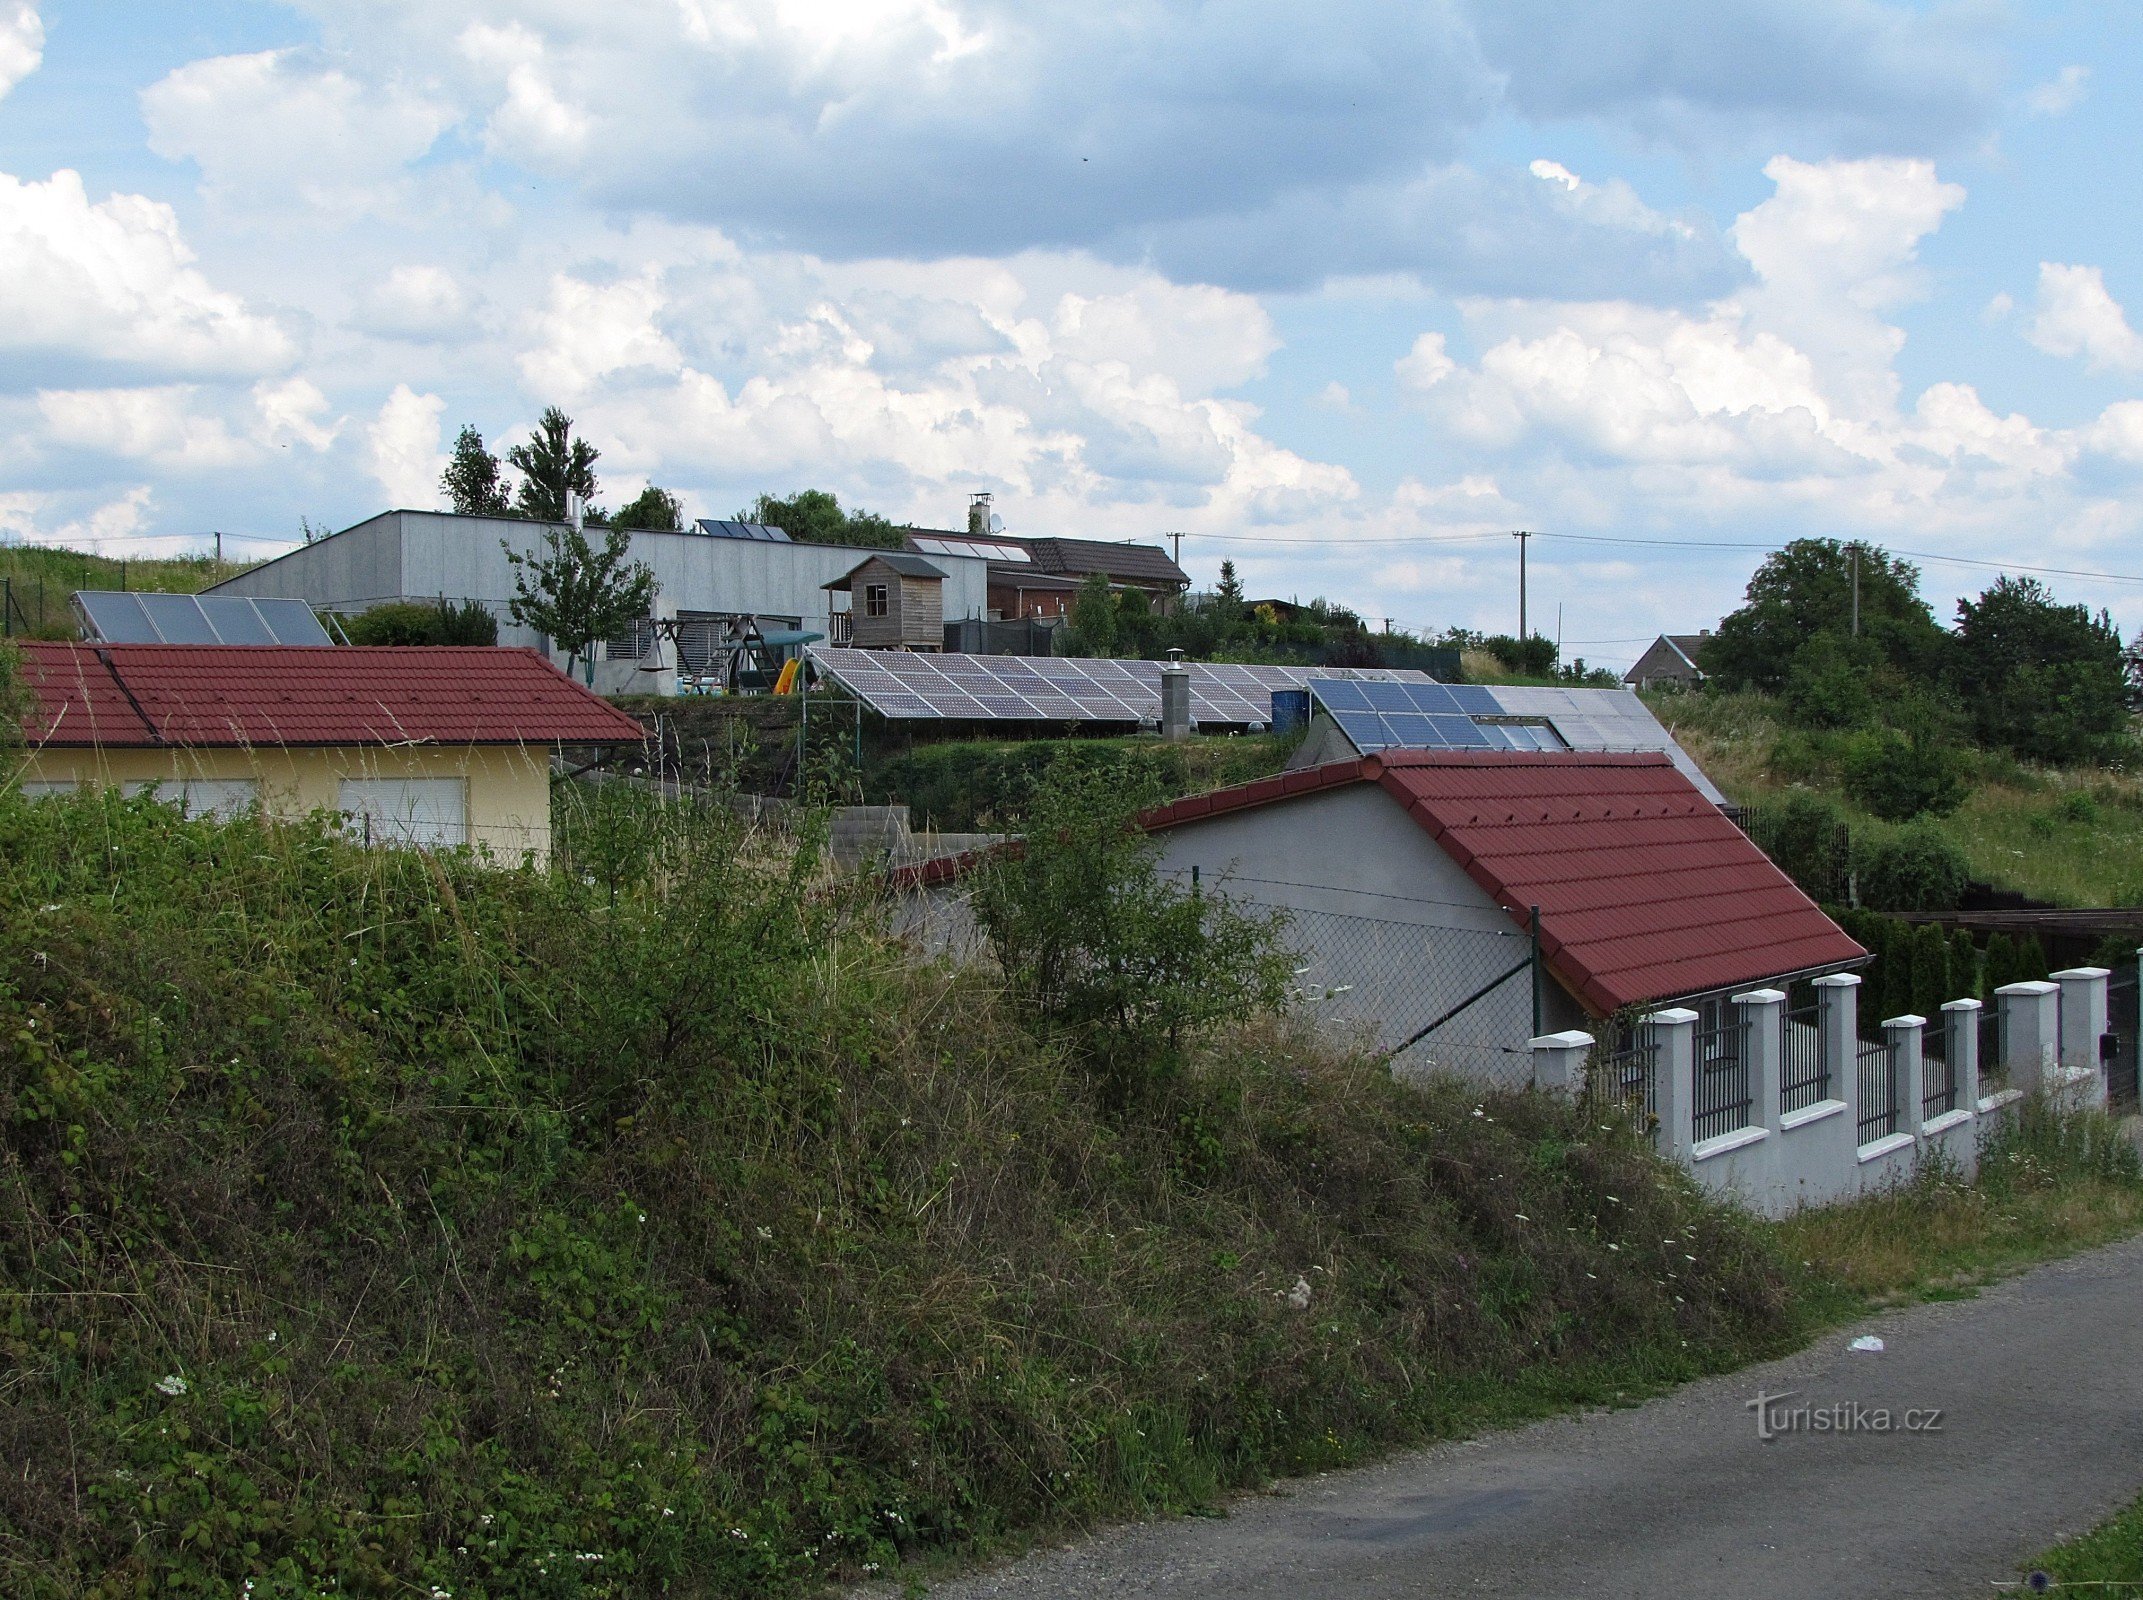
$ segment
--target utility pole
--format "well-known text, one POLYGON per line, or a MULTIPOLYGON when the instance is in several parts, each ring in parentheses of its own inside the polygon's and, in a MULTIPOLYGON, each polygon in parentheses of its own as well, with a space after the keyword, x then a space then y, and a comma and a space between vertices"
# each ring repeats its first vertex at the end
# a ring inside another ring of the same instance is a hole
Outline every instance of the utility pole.
POLYGON ((213 533, 214 547, 215 579, 220 582, 223 559, 223 535, 219 530, 213 533))
POLYGON ((1513 531, 1512 535, 1519 543, 1519 588, 1520 616, 1519 639, 1521 654, 1529 636, 1527 601, 1527 542, 1533 534, 1529 531, 1513 531))
POLYGON ((1170 532, 1163 535, 1171 540, 1173 545, 1173 560, 1180 570, 1181 564, 1181 541, 1184 536, 1183 532, 1170 532))
POLYGON ((1856 543, 1850 547, 1852 583, 1851 635, 1856 640, 1860 634, 1860 546, 1856 543))

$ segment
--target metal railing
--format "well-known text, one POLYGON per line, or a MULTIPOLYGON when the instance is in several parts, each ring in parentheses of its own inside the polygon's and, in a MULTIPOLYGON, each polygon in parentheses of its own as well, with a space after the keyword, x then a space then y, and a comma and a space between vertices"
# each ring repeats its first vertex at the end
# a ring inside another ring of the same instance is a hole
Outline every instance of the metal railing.
POLYGON ((1658 1043, 1655 1030, 1649 1024, 1637 1023, 1613 1037, 1605 1047, 1594 1050, 1586 1088, 1588 1097, 1596 1109, 1621 1111, 1647 1131, 1656 1133, 1658 1043))
POLYGON ((1924 1121, 1958 1109, 1958 1088, 1955 1067, 1948 1059, 1947 1036, 1948 1014, 1938 1013, 1936 1017, 1924 1025, 1922 1037, 1923 1085, 1921 1114, 1924 1121))
POLYGON ((1898 1132, 1899 1123, 1898 1088, 1895 1054, 1888 1040, 1861 1040, 1856 1047, 1856 1082, 1859 1093, 1858 1144, 1865 1145, 1898 1132))
POLYGON ((1780 1111, 1787 1113, 1803 1110, 1831 1097, 1830 1069, 1822 1047, 1818 991, 1811 983, 1803 982, 1790 986, 1783 1017, 1780 1068, 1780 1111))
POLYGON ((1706 1002, 1694 1039, 1694 1076, 1691 1135, 1697 1143, 1750 1125, 1752 1109, 1746 1023, 1729 1001, 1706 1002))
POLYGON ((2006 1086, 2007 1064, 2003 1056, 2001 1020, 1998 1000, 1989 1000, 1978 1015, 1979 1045, 1978 1057, 1980 1076, 1983 1083, 1999 1086, 2006 1086))
POLYGON ((2136 964, 2130 961, 2114 973, 2108 985, 2108 1029, 2114 1043, 2104 1058, 2109 1104, 2115 1111, 2134 1111, 2139 1103, 2139 1022, 2143 1022, 2143 1015, 2139 1015, 2139 984, 2136 964))

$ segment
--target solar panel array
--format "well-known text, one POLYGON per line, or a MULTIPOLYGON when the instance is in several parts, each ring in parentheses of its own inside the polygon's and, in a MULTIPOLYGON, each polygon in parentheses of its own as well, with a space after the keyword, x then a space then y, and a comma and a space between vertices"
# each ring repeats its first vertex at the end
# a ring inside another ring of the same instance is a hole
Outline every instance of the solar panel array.
POLYGON ((1412 748, 1539 751, 1570 748, 1551 726, 1486 720, 1506 718, 1511 714, 1497 701, 1496 692, 1484 686, 1402 682, 1357 682, 1318 677, 1309 680, 1311 695, 1363 754, 1387 748, 1412 748))
POLYGON ((698 519, 695 526, 703 535, 751 542, 774 543, 793 543, 787 531, 775 526, 727 519, 698 519))
MULTIPOLYGON (((917 653, 826 647, 811 651, 811 659, 821 670, 881 714, 895 720, 932 719, 1152 722, 1159 716, 1161 663, 1152 661, 917 653)), ((1306 687, 1314 674, 1330 680, 1335 668, 1188 663, 1192 722, 1207 725, 1269 723, 1273 690, 1306 687)), ((1402 669, 1339 669, 1347 680, 1431 684, 1426 674, 1402 669)))
POLYGON ((1723 804, 1723 796, 1635 694, 1628 690, 1508 686, 1383 684, 1336 681, 1319 676, 1308 683, 1314 699, 1359 751, 1365 753, 1388 748, 1556 750, 1665 753, 1706 797, 1723 804))
POLYGON ((90 636, 101 643, 128 644, 289 645, 326 646, 333 643, 307 602, 298 599, 84 590, 73 597, 90 636))
POLYGON ((953 538, 933 535, 913 534, 909 536, 915 549, 923 553, 953 556, 968 556, 1004 563, 1019 564, 1032 563, 1031 554, 1022 546, 1005 542, 953 538))

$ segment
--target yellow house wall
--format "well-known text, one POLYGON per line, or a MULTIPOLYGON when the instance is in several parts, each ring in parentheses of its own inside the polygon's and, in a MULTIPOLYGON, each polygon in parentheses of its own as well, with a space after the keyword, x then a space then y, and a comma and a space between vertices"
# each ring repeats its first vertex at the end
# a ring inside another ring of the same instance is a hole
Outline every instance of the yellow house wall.
POLYGON ((41 747, 29 753, 20 776, 23 782, 72 782, 88 785, 120 785, 185 779, 255 779, 264 808, 270 815, 294 819, 318 809, 337 810, 342 779, 466 778, 470 842, 507 861, 547 860, 550 844, 550 770, 548 752, 540 746, 290 747, 175 749, 41 747))

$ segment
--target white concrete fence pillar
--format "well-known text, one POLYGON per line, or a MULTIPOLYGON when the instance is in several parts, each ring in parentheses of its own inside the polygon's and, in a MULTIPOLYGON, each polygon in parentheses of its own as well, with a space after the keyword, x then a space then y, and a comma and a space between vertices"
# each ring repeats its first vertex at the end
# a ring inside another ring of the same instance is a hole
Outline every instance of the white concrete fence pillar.
POLYGON ((1655 1109, 1661 1132, 1659 1154, 1687 1166, 1693 1142, 1692 1118, 1695 1065, 1695 1028, 1700 1015, 1689 1008, 1669 1007, 1645 1016, 1655 1047, 1653 1061, 1655 1109))
POLYGON ((1857 998, 1862 979, 1852 972, 1825 975, 1812 980, 1817 993, 1819 1057, 1828 1081, 1829 1097, 1845 1102, 1848 1125, 1856 1126, 1860 1112, 1857 1064, 1858 1027, 1857 998))
POLYGON ((1905 1014, 1882 1021, 1888 1055, 1891 1091, 1896 1112, 1891 1132, 1918 1134, 1923 1119, 1924 1091, 1924 1030, 1927 1018, 1916 1014, 1905 1014))
POLYGON ((2059 984, 2042 980, 2031 980, 2002 986, 1995 991, 1999 1006, 2002 1061, 2012 1087, 2031 1093, 2051 1085, 2057 1050, 2059 984))
POLYGON ((1586 1059, 1594 1043, 1592 1036, 1581 1030, 1571 1030, 1532 1038, 1529 1042, 1532 1062, 1532 1080, 1534 1087, 1544 1091, 1568 1095, 1584 1080, 1586 1059))
POLYGON ((1765 987, 1731 996, 1733 1003, 1741 1009, 1750 1101, 1747 1125, 1764 1128, 1774 1137, 1780 1133, 1780 1088, 1783 1065, 1785 992, 1765 987))
POLYGON ((2061 1067, 2072 1073, 2089 1073, 2089 1078, 2065 1087, 2077 1103, 2099 1110, 2106 1104, 2106 1084, 2100 1056, 2100 1042, 2108 1027, 2108 984, 2110 968, 2080 967, 2051 973, 2050 979, 2059 984, 2059 1054, 2061 1067))
POLYGON ((1979 1000, 1966 998, 1945 1003, 1942 1007, 1946 1031, 1945 1054, 1952 1082, 1955 1086, 1955 1108, 1977 1114, 1979 1098, 1979 1023, 1982 1004, 1979 1000))

